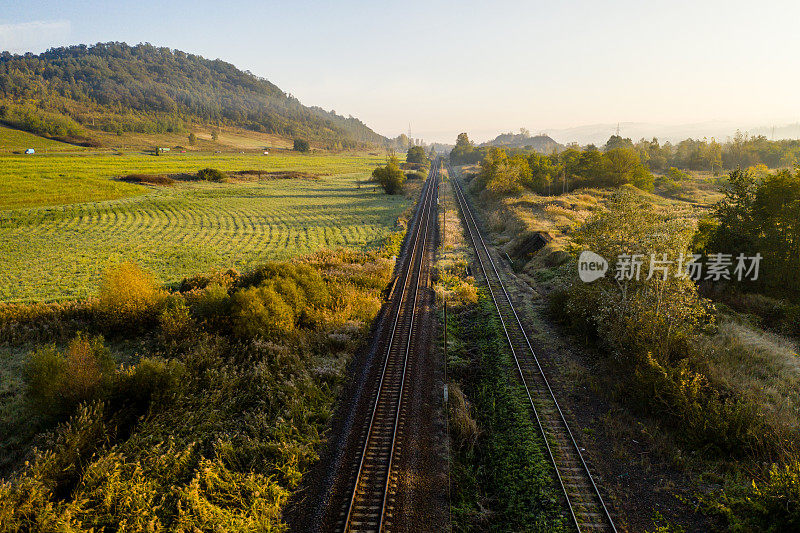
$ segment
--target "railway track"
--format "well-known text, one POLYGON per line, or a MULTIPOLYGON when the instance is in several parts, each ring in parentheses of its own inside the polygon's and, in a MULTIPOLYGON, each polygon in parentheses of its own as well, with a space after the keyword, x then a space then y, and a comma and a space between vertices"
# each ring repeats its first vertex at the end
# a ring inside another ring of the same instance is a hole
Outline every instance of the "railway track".
POLYGON ((492 256, 482 237, 471 208, 464 194, 458 179, 452 178, 453 188, 482 273, 495 306, 516 366, 517 372, 525 390, 535 420, 544 439, 546 450, 555 469, 556 477, 562 491, 569 519, 578 531, 616 532, 616 528, 595 481, 576 441, 514 307, 492 256))
POLYGON ((437 218, 435 214, 440 162, 436 160, 432 166, 422 194, 407 257, 395 285, 395 300, 393 322, 380 377, 377 385, 369 422, 363 434, 363 444, 346 506, 340 514, 337 530, 347 532, 367 531, 378 532, 391 529, 394 507, 394 489, 397 483, 393 478, 393 466, 401 448, 405 417, 405 393, 409 368, 413 365, 420 292, 427 287, 429 276, 428 254, 437 218))

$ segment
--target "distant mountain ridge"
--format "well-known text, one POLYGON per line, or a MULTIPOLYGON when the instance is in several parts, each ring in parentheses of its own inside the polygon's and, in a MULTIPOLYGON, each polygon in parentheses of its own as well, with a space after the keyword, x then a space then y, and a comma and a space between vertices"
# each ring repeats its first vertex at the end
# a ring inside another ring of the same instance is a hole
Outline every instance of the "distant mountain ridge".
POLYGON ((92 46, 80 45, 51 49, 41 54, 13 55, 7 52, 0 53, 0 121, 38 133, 53 135, 66 132, 73 135, 77 127, 122 132, 126 131, 153 132, 174 131, 192 123, 228 125, 289 137, 301 137, 335 147, 349 147, 361 144, 384 144, 388 141, 356 118, 340 116, 317 107, 308 107, 270 82, 221 60, 211 60, 177 50, 145 44, 130 46, 124 43, 110 42, 92 46))
POLYGON ((490 146, 510 148, 529 148, 543 154, 550 154, 554 151, 561 151, 565 147, 548 136, 543 134, 534 136, 531 136, 528 132, 523 130, 519 133, 502 133, 492 140, 481 144, 480 146, 490 146))
POLYGON ((740 122, 717 120, 682 124, 668 124, 641 122, 599 123, 560 129, 547 129, 548 133, 566 143, 576 142, 581 145, 594 144, 599 146, 605 143, 611 135, 615 134, 618 127, 621 137, 630 138, 635 142, 643 138, 649 140, 655 137, 662 143, 668 141, 674 144, 688 138, 698 139, 713 138, 720 142, 724 142, 735 135, 737 130, 750 135, 764 135, 770 139, 800 139, 800 123, 783 124, 779 123, 775 127, 765 126, 755 126, 740 122))

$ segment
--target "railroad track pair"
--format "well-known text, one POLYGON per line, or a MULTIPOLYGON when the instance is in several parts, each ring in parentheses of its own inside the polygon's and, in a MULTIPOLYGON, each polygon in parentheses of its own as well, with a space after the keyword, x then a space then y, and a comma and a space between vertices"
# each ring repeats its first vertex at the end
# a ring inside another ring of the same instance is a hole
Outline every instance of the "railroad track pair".
POLYGON ((421 290, 427 288, 429 273, 427 256, 436 222, 435 213, 440 163, 437 159, 432 166, 421 197, 419 213, 413 228, 406 264, 399 272, 394 291, 399 290, 391 331, 369 423, 364 434, 359 462, 346 510, 342 510, 336 530, 348 532, 367 531, 381 531, 391 522, 394 515, 394 489, 396 482, 393 476, 393 468, 400 449, 404 425, 406 377, 414 358, 414 341, 417 336, 418 303, 421 290))
MULTIPOLYGON (((427 286, 429 266, 425 257, 435 220, 432 221, 439 179, 440 160, 433 165, 422 196, 405 267, 401 268, 397 284, 400 290, 394 310, 394 319, 369 423, 364 433, 359 463, 348 501, 337 525, 337 530, 347 532, 366 531, 379 532, 391 525, 394 514, 394 492, 393 467, 401 444, 404 419, 404 393, 407 373, 413 357, 418 298, 421 289, 427 286)), ((469 204, 458 181, 453 179, 453 188, 482 273, 497 311, 521 381, 563 494, 570 521, 578 531, 616 531, 614 523, 522 325, 490 252, 483 239, 469 204)))
POLYGON ((569 519, 578 531, 609 531, 616 532, 616 528, 588 466, 575 439, 542 367, 534 351, 491 254, 483 239, 470 205, 465 196, 458 179, 452 178, 453 187, 469 237, 475 251, 481 272, 486 282, 492 300, 497 310, 500 321, 535 420, 542 435, 546 450, 553 467, 569 513, 569 519))

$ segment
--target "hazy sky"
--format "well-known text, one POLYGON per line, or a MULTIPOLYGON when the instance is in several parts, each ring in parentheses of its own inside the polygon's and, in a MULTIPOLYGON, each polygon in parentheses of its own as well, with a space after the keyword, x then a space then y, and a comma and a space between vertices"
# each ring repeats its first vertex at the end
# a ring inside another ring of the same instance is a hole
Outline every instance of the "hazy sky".
POLYGON ((460 130, 480 140, 524 126, 535 132, 595 123, 638 122, 677 124, 719 120, 749 126, 800 121, 800 1, 679 0, 652 2, 638 0, 574 1, 564 0, 425 2, 344 1, 340 2, 133 1, 123 2, 0 0, 0 50, 40 52, 52 46, 110 41, 147 42, 225 60, 268 79, 306 103, 359 117, 381 134, 394 136, 407 130, 410 121, 414 137, 451 142, 460 130))

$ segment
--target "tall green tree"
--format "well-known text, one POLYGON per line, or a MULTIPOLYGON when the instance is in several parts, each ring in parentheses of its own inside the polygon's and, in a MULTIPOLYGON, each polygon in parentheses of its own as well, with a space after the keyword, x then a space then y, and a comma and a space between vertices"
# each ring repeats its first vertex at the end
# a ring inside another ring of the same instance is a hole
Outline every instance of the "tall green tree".
POLYGON ((521 193, 523 184, 531 180, 531 172, 527 160, 523 155, 509 156, 505 150, 493 146, 481 163, 481 179, 487 191, 497 195, 521 193))
POLYGON ((765 290, 783 295, 800 295, 800 193, 800 174, 785 170, 768 175, 764 180, 758 180, 752 172, 740 169, 731 172, 723 188, 724 198, 714 207, 715 224, 704 224, 695 240, 700 243, 707 243, 700 251, 731 254, 735 257, 741 253, 749 257, 761 254, 763 261, 756 284, 765 290))
POLYGON ((479 162, 483 157, 484 153, 480 150, 477 150, 473 144, 469 139, 467 133, 460 133, 457 137, 456 144, 450 153, 450 159, 453 164, 466 164, 479 162))
POLYGON ((421 146, 413 146, 408 149, 406 160, 407 162, 412 163, 425 164, 429 162, 425 149, 421 146))
POLYGON ((653 186, 653 179, 651 174, 644 167, 635 151, 631 148, 615 148, 608 151, 604 154, 604 159, 607 184, 613 186, 617 186, 629 183, 646 190, 652 190, 653 186))

